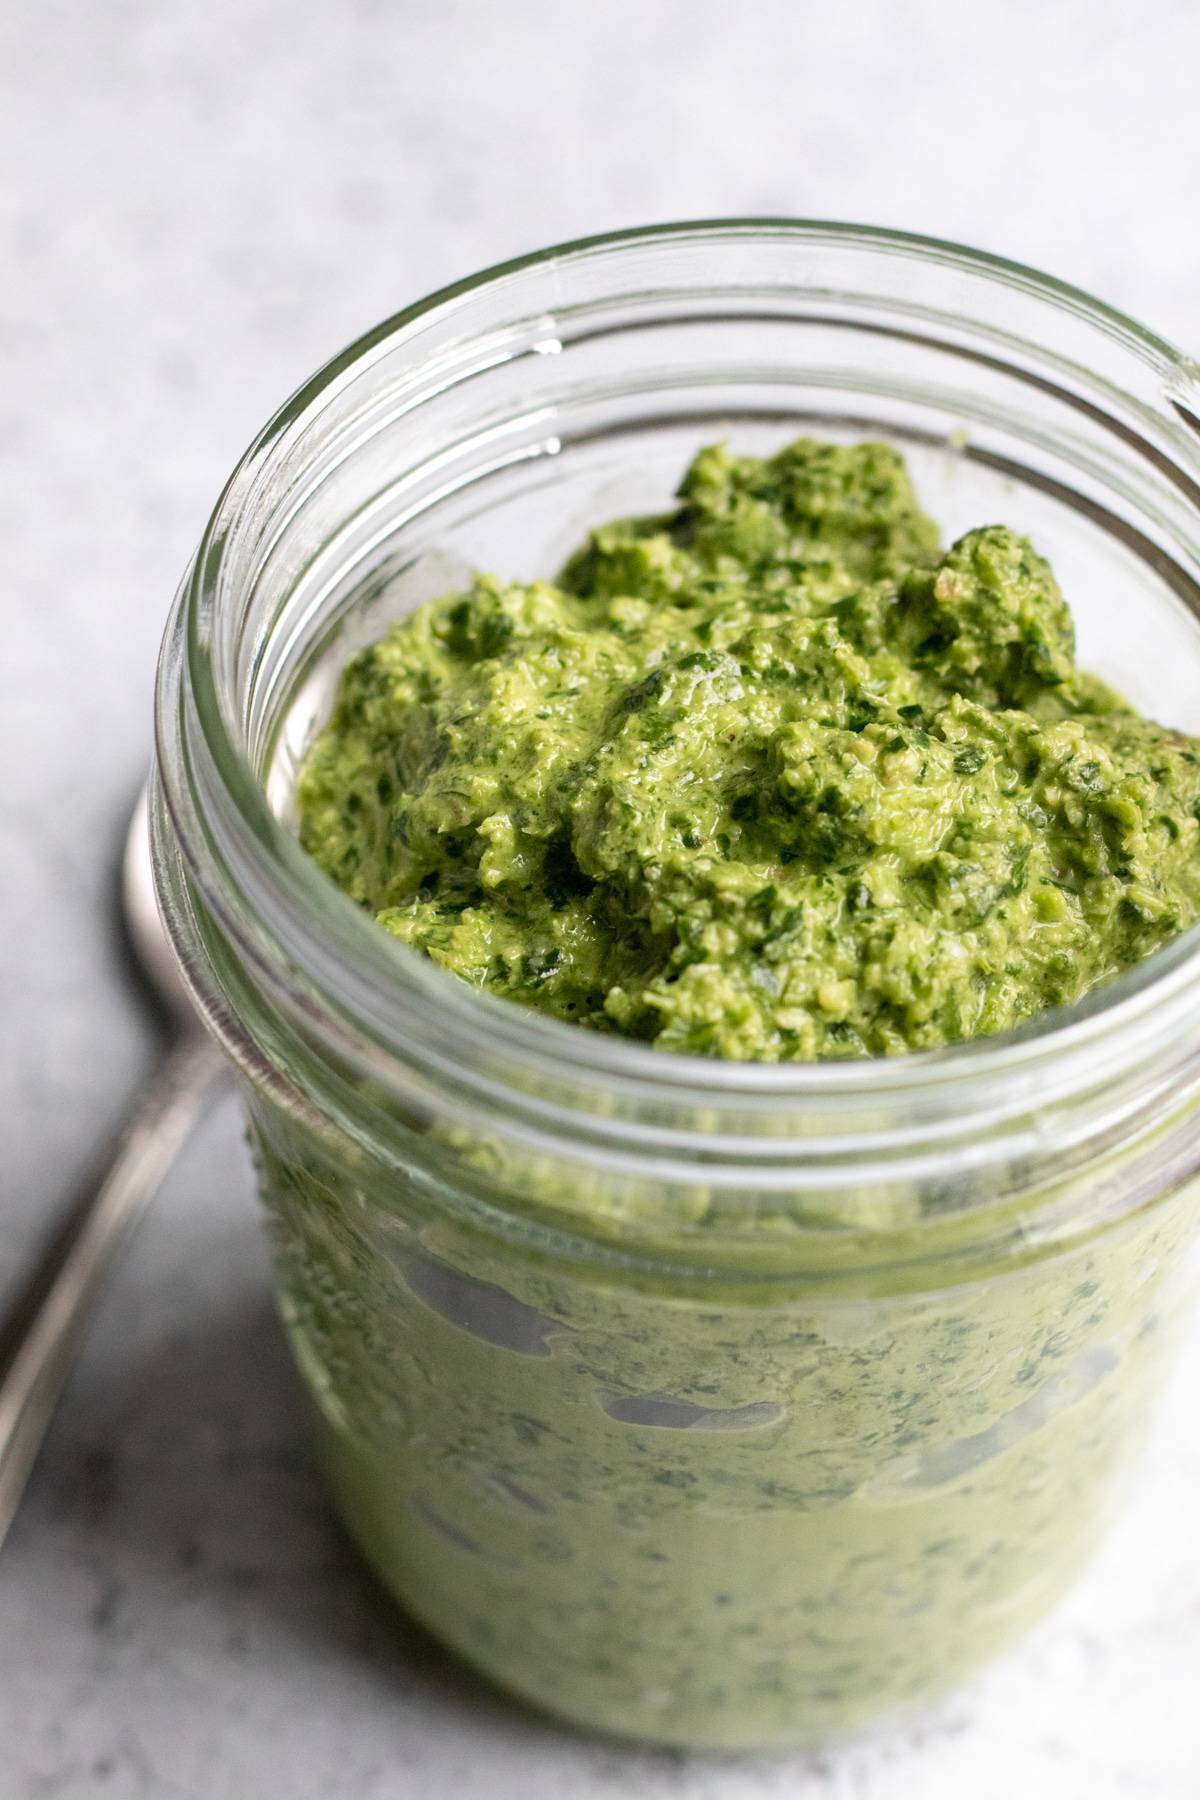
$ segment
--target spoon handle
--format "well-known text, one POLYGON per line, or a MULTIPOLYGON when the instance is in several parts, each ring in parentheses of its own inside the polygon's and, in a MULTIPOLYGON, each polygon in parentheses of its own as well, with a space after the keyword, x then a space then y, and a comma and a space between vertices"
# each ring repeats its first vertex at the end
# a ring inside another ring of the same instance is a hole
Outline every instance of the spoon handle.
POLYGON ((96 1300, 125 1236, 139 1219, 195 1121, 214 1082, 225 1066, 213 1041, 192 1028, 175 1039, 119 1136, 107 1166, 74 1206, 0 1325, 0 1544, 6 1537, 96 1300))

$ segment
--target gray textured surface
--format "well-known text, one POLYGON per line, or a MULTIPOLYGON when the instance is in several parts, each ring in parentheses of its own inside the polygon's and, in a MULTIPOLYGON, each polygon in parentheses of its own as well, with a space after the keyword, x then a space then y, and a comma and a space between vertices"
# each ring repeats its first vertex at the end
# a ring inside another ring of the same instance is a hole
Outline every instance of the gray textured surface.
MULTIPOLYGON (((1053 268, 1197 344, 1199 137, 1194 104, 1200 17, 1192 3, 843 4, 646 4, 225 0, 170 5, 9 0, 0 10, 0 510, 4 550, 0 678, 0 1285, 10 1280, 152 1053, 113 947, 107 909, 110 847, 146 754, 152 658, 169 595, 227 466, 275 401, 345 339, 427 287, 537 243, 653 217, 763 211, 858 217, 962 237, 1053 268)), ((0 1570, 0 1800, 164 1796, 468 1800, 641 1796, 645 1800, 1052 1800, 1196 1800, 1200 1569, 1193 1522, 1200 1508, 1199 1337, 1192 1342, 1129 1518, 1070 1605, 1022 1652, 918 1733, 811 1763, 707 1763, 589 1746, 510 1709, 455 1670, 376 1598, 327 1515, 270 1306, 234 1107, 223 1104, 190 1149, 110 1295, 0 1570)))

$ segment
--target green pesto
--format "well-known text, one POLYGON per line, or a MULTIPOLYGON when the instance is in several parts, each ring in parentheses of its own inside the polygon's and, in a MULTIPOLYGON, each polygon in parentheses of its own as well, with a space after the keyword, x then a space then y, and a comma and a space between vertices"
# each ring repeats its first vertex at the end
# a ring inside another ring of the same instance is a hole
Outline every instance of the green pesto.
POLYGON ((943 551, 897 453, 883 444, 838 445, 802 439, 764 461, 709 447, 693 460, 669 516, 611 522, 594 530, 554 583, 477 578, 469 590, 424 605, 347 665, 329 724, 309 752, 298 791, 302 843, 324 870, 396 937, 472 984, 557 1017, 686 1053, 775 1061, 897 1053, 1004 1029, 1078 997, 1144 957, 1200 917, 1200 745, 1138 715, 1075 662, 1072 617, 1048 565, 1027 541, 1000 525, 974 529, 943 551))
MULTIPOLYGON (((816 1742, 905 1711, 952 1685, 1018 1638, 1064 1591, 1096 1543, 1153 1398, 1200 1206, 1196 1183, 1120 1218, 1117 1206, 1146 1175, 1117 1158, 1088 1174, 1076 1199, 1082 1213, 1093 1185, 1109 1198, 1102 1228, 1048 1254, 991 1244, 986 1268, 949 1257, 855 1278, 851 1250, 841 1277, 793 1273, 798 1250, 778 1217, 761 1235, 778 1262, 775 1279, 715 1267, 706 1278, 564 1260, 470 1225, 456 1210, 473 1177, 441 1129, 412 1141, 408 1169, 370 1165, 349 1141, 331 1146, 259 1095, 251 1113, 285 1319, 319 1411, 322 1447, 345 1519, 383 1582, 426 1625, 501 1684, 586 1727, 680 1745, 737 1748, 816 1742)), ((514 1150, 495 1169, 500 1208, 548 1197, 550 1174, 514 1150)), ((857 1240, 862 1261, 915 1248, 904 1229, 857 1240)), ((592 1180, 591 1205, 620 1221, 621 1195, 592 1180)), ((566 1161, 558 1178, 571 1200, 588 1179, 566 1161)))
MULTIPOLYGON (((1094 1544, 1151 1395, 1200 1198, 1140 1143, 1072 1177, 1073 1242, 1055 1244, 1036 1170, 1005 1201, 1012 1229, 988 1237, 927 1183, 873 1204, 846 1171, 844 1229, 805 1227, 803 1193, 754 1196, 748 1227, 724 1243, 702 1163, 670 1192, 445 1112, 405 1129, 376 1164, 357 1133, 318 1135, 259 1093, 251 1115, 285 1318, 320 1412, 322 1443, 345 1517, 383 1580, 423 1621, 495 1679, 571 1720, 660 1742, 728 1748, 820 1741, 940 1692, 1017 1637, 1060 1593, 1094 1544), (548 1248, 535 1228, 547 1219, 598 1245, 592 1257, 548 1248)), ((599 526, 552 584, 489 578, 421 608, 351 662, 298 786, 302 842, 331 877, 394 935, 476 986, 589 1027, 706 1055, 780 1060, 899 1052, 1005 1027, 1081 995, 1195 921, 1200 901, 1197 744, 1140 717, 1075 663, 1072 620, 1048 566, 1006 528, 983 527, 944 551, 890 448, 800 442, 764 462, 706 449, 685 475, 675 513, 599 526)))

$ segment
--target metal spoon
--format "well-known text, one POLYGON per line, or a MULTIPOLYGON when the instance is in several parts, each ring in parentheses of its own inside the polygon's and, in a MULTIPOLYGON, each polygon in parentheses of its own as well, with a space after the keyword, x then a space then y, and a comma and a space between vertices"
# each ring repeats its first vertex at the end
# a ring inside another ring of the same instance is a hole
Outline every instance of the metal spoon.
POLYGON ((120 1247, 150 1201, 225 1065, 215 1044, 204 1031, 190 1005, 159 916, 152 883, 146 793, 141 794, 127 832, 122 867, 122 911, 126 938, 167 1030, 163 1058, 103 1165, 67 1216, 0 1327, 0 1544, 7 1534, 96 1301, 120 1247))

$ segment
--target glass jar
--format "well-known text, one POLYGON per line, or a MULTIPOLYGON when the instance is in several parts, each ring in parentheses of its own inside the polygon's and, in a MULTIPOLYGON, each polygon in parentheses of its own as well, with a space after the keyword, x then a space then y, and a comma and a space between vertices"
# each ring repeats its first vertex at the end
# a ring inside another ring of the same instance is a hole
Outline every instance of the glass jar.
POLYGON ((348 653, 478 566, 521 577, 550 573, 595 519, 660 508, 695 448, 723 436, 761 452, 801 433, 894 441, 947 536, 993 518, 1030 533, 1054 563, 1078 619, 1082 660, 1159 718, 1200 731, 1200 379, 1177 351, 1098 303, 1029 271, 944 244, 832 225, 744 221, 640 231, 551 250, 462 283, 402 313, 331 363, 275 417, 231 477, 180 592, 165 643, 159 691, 155 850, 163 912, 198 1004, 242 1075, 286 1322, 345 1518, 384 1581, 424 1624, 510 1690, 587 1726, 680 1745, 745 1746, 820 1740, 924 1699, 988 1658, 1046 1610, 1088 1556, 1138 1435, 1188 1279, 1197 1214, 1200 934, 1192 933, 1094 997, 1017 1034, 891 1060, 776 1067, 688 1059, 586 1032, 469 989, 387 938, 308 863, 289 828, 295 767, 348 653))

